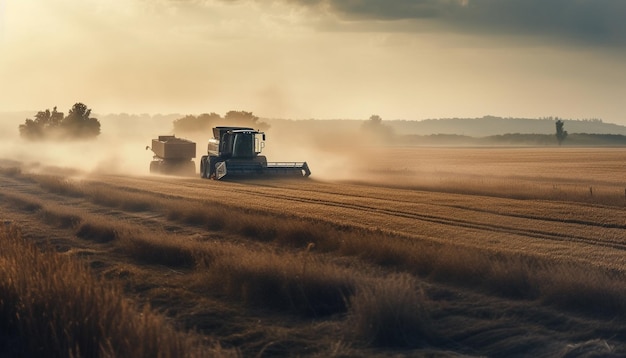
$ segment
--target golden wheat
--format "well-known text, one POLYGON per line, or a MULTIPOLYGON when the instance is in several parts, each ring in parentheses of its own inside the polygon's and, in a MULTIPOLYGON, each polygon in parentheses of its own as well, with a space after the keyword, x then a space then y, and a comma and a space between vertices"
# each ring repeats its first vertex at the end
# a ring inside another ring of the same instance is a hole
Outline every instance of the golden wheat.
POLYGON ((148 307, 138 310, 124 298, 119 288, 96 278, 79 262, 73 261, 68 257, 52 253, 43 253, 20 237, 19 231, 13 226, 2 226, 0 230, 0 258, 3 269, 0 273, 0 313, 7 328, 16 333, 20 345, 19 355, 61 357, 73 356, 90 357, 168 357, 221 355, 227 356, 229 352, 204 346, 198 336, 177 331, 160 316, 152 312, 148 307))

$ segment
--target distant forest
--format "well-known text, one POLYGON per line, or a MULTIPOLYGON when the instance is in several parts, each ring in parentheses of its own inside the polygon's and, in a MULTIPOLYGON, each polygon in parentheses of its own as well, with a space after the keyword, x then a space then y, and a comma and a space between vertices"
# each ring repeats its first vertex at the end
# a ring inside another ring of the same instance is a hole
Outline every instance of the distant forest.
POLYGON ((212 128, 218 126, 234 126, 251 127, 255 129, 264 130, 268 129, 269 127, 266 123, 259 121, 259 117, 255 116, 252 112, 230 110, 223 117, 216 113, 207 113, 196 116, 192 115, 187 115, 173 121, 173 126, 174 132, 182 134, 189 133, 193 133, 205 131, 210 133, 212 128))
POLYGON ((509 118, 486 116, 479 118, 464 118, 430 119, 417 121, 399 120, 380 120, 379 116, 374 115, 368 120, 307 120, 303 121, 281 120, 266 120, 271 126, 288 127, 292 129, 305 130, 309 133, 321 133, 325 131, 351 131, 358 130, 371 134, 379 133, 379 141, 391 145, 458 145, 477 146, 481 145, 498 146, 559 146, 556 135, 556 121, 562 121, 567 135, 561 144, 565 146, 626 146, 626 126, 603 122, 599 119, 572 120, 555 117, 548 117, 539 119, 509 118))
MULTIPOLYGON (((458 135, 439 134, 427 135, 412 135, 398 136, 394 143, 398 145, 417 145, 450 146, 555 146, 559 145, 555 134, 523 134, 516 133, 481 137, 474 137, 458 135)), ((626 135, 603 134, 573 133, 568 135, 561 145, 566 146, 626 146, 626 135)))
POLYGON ((626 135, 626 126, 609 123, 605 123, 600 119, 582 119, 578 120, 553 117, 547 117, 538 119, 518 118, 505 118, 493 116, 485 116, 478 118, 463 118, 429 119, 417 121, 395 120, 385 122, 395 130, 396 134, 417 134, 421 135, 442 134, 449 134, 476 137, 481 137, 519 133, 520 134, 555 134, 555 122, 559 119, 563 121, 566 130, 570 133, 609 134, 617 134, 626 135))
POLYGON ((556 117, 549 117, 538 119, 510 118, 503 118, 491 116, 486 116, 481 118, 470 118, 434 119, 419 121, 390 121, 388 124, 397 136, 395 140, 397 144, 444 145, 474 145, 507 146, 527 145, 534 146, 552 146, 556 145, 575 146, 626 146, 626 127, 614 124, 608 124, 599 119, 569 120, 556 117), (556 122, 560 122, 565 130, 565 136, 557 136, 556 122), (413 133, 403 135, 399 133, 413 133))
MULTIPOLYGON (((245 125, 275 133, 277 137, 290 136, 294 133, 305 133, 311 137, 345 136, 352 133, 367 133, 368 141, 373 139, 377 144, 396 145, 507 145, 557 146, 555 122, 560 119, 564 124, 564 130, 569 133, 561 145, 568 146, 582 145, 589 146, 626 146, 626 126, 604 122, 600 119, 568 119, 553 117, 546 117, 537 119, 488 116, 477 118, 451 118, 416 120, 389 120, 373 114, 369 119, 295 120, 257 117, 250 112, 240 111, 229 111, 223 117, 214 113, 197 115, 165 114, 113 114, 99 115, 103 133, 118 128, 125 128, 128 132, 146 131, 148 136, 158 134, 163 130, 182 136, 190 132, 198 134, 205 132, 207 137, 211 136, 210 127, 217 125, 245 125)), ((24 116, 32 116, 33 112, 0 113, 0 138, 9 136, 9 132, 17 132, 17 124, 23 120, 24 116)), ((362 137, 353 139, 363 141, 362 137)))

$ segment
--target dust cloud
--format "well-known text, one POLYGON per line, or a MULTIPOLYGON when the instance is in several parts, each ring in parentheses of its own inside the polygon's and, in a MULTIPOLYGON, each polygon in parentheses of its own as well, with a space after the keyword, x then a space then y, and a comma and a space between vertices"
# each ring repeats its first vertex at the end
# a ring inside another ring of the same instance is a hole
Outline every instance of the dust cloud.
MULTIPOLYGON (((51 168, 66 168, 86 174, 148 175, 153 153, 145 147, 151 145, 151 140, 161 135, 172 135, 196 142, 196 157, 194 161, 198 173, 200 157, 206 154, 208 139, 212 137, 211 130, 192 133, 173 133, 173 121, 181 116, 118 115, 96 116, 101 124, 101 133, 95 140, 73 141, 29 141, 20 137, 18 128, 25 118, 33 118, 33 113, 0 113, 0 159, 8 159, 22 162, 29 171, 44 173, 51 168)), ((407 163, 394 161, 390 151, 394 149, 389 145, 383 145, 375 135, 362 130, 363 121, 353 120, 326 121, 322 120, 268 120, 269 129, 265 130, 266 140, 263 152, 269 162, 307 162, 312 174, 311 179, 326 181, 349 180, 382 182, 415 178, 415 167, 409 167, 407 163)))
MULTIPOLYGON (((213 136, 210 130, 191 133, 173 133, 173 121, 181 115, 159 116, 119 114, 103 116, 93 115, 101 122, 101 133, 95 140, 71 141, 29 141, 19 136, 19 125, 24 123, 24 118, 33 118, 33 112, 17 113, 0 113, 0 158, 22 162, 31 171, 44 173, 54 167, 72 169, 87 174, 148 175, 153 152, 145 147, 151 145, 151 140, 161 135, 172 135, 194 141, 196 145, 196 157, 194 161, 198 173, 200 157, 206 154, 208 140, 213 136)), ((362 121, 354 120, 268 120, 269 129, 265 130, 266 140, 262 154, 271 162, 307 162, 312 173, 311 178, 324 181, 347 180, 363 180, 377 173, 388 172, 387 163, 378 159, 385 156, 385 149, 374 136, 361 130, 362 121)))
POLYGON ((307 162, 312 172, 311 178, 328 181, 337 180, 349 180, 363 178, 363 172, 372 169, 372 156, 384 150, 376 138, 361 130, 362 121, 351 120, 335 121, 308 121, 278 121, 270 122, 271 126, 266 132, 266 145, 264 153, 269 161, 278 162, 307 162))
MULTIPOLYGON (((161 117, 120 115, 96 116, 101 124, 101 134, 94 140, 60 141, 32 141, 21 138, 19 134, 19 125, 24 123, 25 118, 33 118, 33 112, 0 113, 0 158, 22 162, 32 172, 44 173, 52 167, 72 169, 87 174, 148 175, 153 153, 145 147, 151 145, 151 140, 161 135, 174 135, 196 142, 196 153, 195 164, 198 171, 200 157, 206 154, 208 140, 212 135, 211 131, 179 134, 173 132, 173 121, 177 116, 165 116, 161 117)), ((367 162, 367 138, 359 138, 359 121, 346 121, 341 125, 330 128, 319 121, 278 121, 270 123, 270 129, 266 131, 267 136, 266 145, 263 151, 269 161, 278 162, 307 162, 312 171, 312 178, 324 180, 347 179, 355 177, 354 171, 367 162)))
MULTIPOLYGON (((464 177, 472 176, 474 181, 483 180, 486 174, 498 172, 492 168, 465 166, 462 160, 457 163, 458 155, 452 154, 443 157, 439 149, 407 149, 388 143, 381 143, 380 138, 362 129, 363 120, 267 120, 266 141, 262 154, 271 162, 307 162, 312 173, 311 179, 325 181, 356 181, 390 185, 427 186, 440 185, 442 181, 457 183, 464 177)), ((57 142, 51 141, 29 141, 20 137, 18 128, 32 113, 0 114, 0 159, 8 159, 22 162, 29 171, 44 173, 52 168, 67 168, 86 174, 148 175, 153 152, 145 147, 151 145, 151 140, 161 135, 172 135, 196 142, 195 172, 199 172, 200 157, 206 154, 208 139, 213 136, 210 130, 191 133, 173 133, 173 121, 181 116, 116 115, 96 116, 101 124, 101 134, 94 140, 57 142)))
MULTIPOLYGON (((443 190, 452 192, 491 193, 514 196, 545 195, 563 195, 567 192, 589 194, 589 186, 594 186, 594 193, 604 190, 623 200, 623 176, 615 169, 623 165, 625 155, 621 150, 578 148, 478 148, 415 146, 401 146, 392 141, 384 143, 372 133, 362 130, 363 121, 339 120, 335 121, 313 120, 267 120, 270 127, 266 131, 266 143, 263 153, 270 162, 307 162, 312 173, 311 179, 321 181, 342 181, 425 190, 443 190)), ((20 137, 18 128, 32 113, 0 113, 0 159, 22 162, 24 171, 40 173, 51 172, 57 168, 70 169, 73 176, 106 174, 125 175, 148 175, 153 152, 145 149, 156 136, 172 134, 196 142, 196 172, 199 172, 199 158, 206 153, 208 140, 212 135, 210 130, 189 134, 173 133, 173 120, 181 116, 141 116, 115 115, 100 117, 101 133, 96 140, 56 142, 49 141, 33 142, 20 137)))
POLYGON ((51 168, 62 168, 73 169, 85 174, 92 173, 113 174, 144 175, 149 173, 149 165, 153 155, 151 151, 144 149, 151 144, 151 139, 161 134, 169 134, 172 129, 171 121, 146 119, 120 118, 111 117, 99 120, 101 124, 101 133, 96 139, 90 140, 62 141, 32 141, 21 138, 19 134, 19 125, 23 123, 25 118, 32 118, 32 114, 17 113, 3 114, 0 118, 0 158, 18 161, 33 172, 44 173, 51 168))

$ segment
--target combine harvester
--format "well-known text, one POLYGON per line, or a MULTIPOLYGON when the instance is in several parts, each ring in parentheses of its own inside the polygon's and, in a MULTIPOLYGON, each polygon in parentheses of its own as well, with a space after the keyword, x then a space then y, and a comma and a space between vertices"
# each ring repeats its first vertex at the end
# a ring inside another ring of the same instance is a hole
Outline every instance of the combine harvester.
POLYGON ((154 154, 153 160, 150 164, 150 173, 188 176, 193 176, 197 173, 195 163, 192 159, 196 157, 196 143, 183 138, 177 138, 173 135, 161 135, 156 139, 152 139, 152 147, 148 146, 145 149, 151 149, 154 154))
POLYGON ((208 144, 208 155, 201 156, 200 167, 200 174, 202 178, 208 178, 216 180, 238 178, 291 177, 308 177, 311 173, 306 162, 268 162, 265 156, 259 155, 264 147, 265 143, 265 133, 246 127, 214 127, 213 135, 208 144))

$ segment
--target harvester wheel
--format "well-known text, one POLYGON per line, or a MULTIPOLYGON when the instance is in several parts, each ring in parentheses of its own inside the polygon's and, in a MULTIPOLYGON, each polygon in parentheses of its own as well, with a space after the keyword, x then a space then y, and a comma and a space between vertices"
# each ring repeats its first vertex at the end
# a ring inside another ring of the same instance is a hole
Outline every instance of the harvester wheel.
POLYGON ((200 160, 200 174, 201 178, 207 178, 206 168, 207 164, 206 162, 208 157, 206 156, 202 156, 200 160))
POLYGON ((208 157, 205 162, 203 174, 203 177, 208 179, 209 177, 210 179, 210 160, 208 157))
POLYGON ((215 156, 209 156, 207 160, 207 164, 205 167, 205 174, 206 178, 213 179, 215 179, 215 167, 217 163, 218 158, 215 156))
POLYGON ((158 161, 151 161, 150 166, 150 173, 158 173, 160 172, 159 167, 160 162, 158 161))

